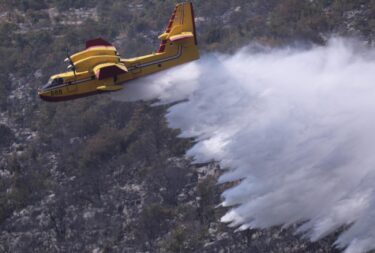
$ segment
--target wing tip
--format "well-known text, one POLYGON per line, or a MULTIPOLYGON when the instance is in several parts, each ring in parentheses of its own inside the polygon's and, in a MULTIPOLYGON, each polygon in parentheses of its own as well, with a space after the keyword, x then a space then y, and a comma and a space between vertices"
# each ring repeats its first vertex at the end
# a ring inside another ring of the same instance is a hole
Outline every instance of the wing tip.
POLYGON ((92 47, 99 46, 114 46, 108 42, 100 37, 98 38, 87 41, 86 42, 86 49, 88 49, 92 47))

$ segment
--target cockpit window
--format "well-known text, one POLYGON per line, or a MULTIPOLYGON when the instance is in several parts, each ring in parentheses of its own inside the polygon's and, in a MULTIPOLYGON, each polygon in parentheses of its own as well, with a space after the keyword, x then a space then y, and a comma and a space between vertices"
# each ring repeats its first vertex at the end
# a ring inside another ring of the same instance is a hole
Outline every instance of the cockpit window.
POLYGON ((49 88, 54 87, 60 85, 62 85, 64 83, 64 79, 62 78, 58 78, 54 79, 50 78, 48 82, 43 88, 49 88))

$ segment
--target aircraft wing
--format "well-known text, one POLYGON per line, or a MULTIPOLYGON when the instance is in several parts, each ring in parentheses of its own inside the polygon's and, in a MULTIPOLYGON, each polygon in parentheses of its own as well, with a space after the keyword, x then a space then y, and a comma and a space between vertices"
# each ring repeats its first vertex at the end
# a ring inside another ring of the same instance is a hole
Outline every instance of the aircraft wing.
MULTIPOLYGON (((115 47, 108 42, 101 38, 97 38, 97 39, 87 41, 86 44, 86 50, 77 53, 72 55, 66 59, 65 60, 66 62, 70 62, 70 64, 74 64, 78 71, 80 65, 84 62, 93 60, 92 57, 99 57, 97 56, 105 57, 103 56, 118 58, 117 51, 115 47)), ((83 68, 87 68, 85 63, 83 68)))
POLYGON ((111 44, 105 40, 101 38, 97 38, 92 40, 86 41, 86 49, 88 49, 94 47, 102 46, 107 47, 113 47, 112 44, 111 44))
POLYGON ((93 68, 95 75, 98 80, 102 80, 107 78, 114 77, 118 75, 128 72, 128 71, 125 65, 120 63, 105 63, 95 66, 94 69, 93 68))

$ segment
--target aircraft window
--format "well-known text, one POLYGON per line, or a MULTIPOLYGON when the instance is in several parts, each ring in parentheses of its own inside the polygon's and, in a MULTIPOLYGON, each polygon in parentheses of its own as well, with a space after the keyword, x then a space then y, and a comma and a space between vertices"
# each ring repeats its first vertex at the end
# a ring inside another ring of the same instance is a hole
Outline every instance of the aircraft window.
POLYGON ((62 78, 57 78, 55 79, 49 79, 48 83, 44 86, 44 88, 48 88, 56 86, 61 85, 64 83, 64 79, 62 78))
POLYGON ((63 84, 64 82, 63 78, 58 78, 53 81, 53 86, 55 86, 63 84))

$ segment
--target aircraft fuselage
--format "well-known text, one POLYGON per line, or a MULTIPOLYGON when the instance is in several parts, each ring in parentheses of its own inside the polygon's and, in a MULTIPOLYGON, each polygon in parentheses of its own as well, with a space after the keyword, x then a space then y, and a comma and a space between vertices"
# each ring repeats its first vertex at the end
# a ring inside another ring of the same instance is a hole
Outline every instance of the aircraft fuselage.
POLYGON ((93 73, 85 72, 78 72, 75 76, 72 70, 68 72, 54 76, 53 78, 62 78, 65 82, 56 86, 40 90, 39 95, 43 100, 52 102, 63 101, 88 96, 106 92, 117 91, 123 88, 118 86, 125 84, 128 81, 164 70, 199 58, 199 54, 197 50, 191 50, 191 48, 186 48, 182 45, 174 44, 170 44, 171 49, 169 52, 157 53, 129 59, 121 59, 120 62, 124 64, 128 69, 127 73, 120 74, 116 77, 112 77, 102 80, 98 80, 93 73), (102 86, 106 86, 111 88, 103 90, 97 89, 102 86))
POLYGON ((101 38, 96 39, 86 42, 86 49, 71 56, 66 59, 71 64, 67 67, 72 70, 52 76, 47 84, 37 92, 42 100, 55 102, 68 100, 97 94, 105 92, 111 92, 123 89, 125 83, 131 80, 161 71, 179 65, 195 60, 199 59, 199 53, 197 45, 193 8, 190 2, 177 4, 165 32, 159 36, 161 44, 157 52, 144 56, 128 59, 120 58, 115 47, 101 38))

